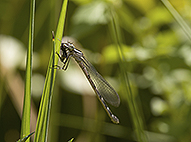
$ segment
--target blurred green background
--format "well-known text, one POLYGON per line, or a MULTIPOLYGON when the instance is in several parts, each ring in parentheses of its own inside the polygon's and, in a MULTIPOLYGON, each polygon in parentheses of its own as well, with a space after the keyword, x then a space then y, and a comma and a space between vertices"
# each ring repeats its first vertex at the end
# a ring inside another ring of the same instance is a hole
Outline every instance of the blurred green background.
MULTIPOLYGON (((122 42, 122 48, 126 63, 125 63, 132 89, 137 105, 148 141, 155 142, 191 142, 191 73, 190 69, 191 63, 190 31, 191 15, 191 1, 187 0, 173 0, 169 1, 179 14, 181 15, 182 19, 175 20, 172 14, 172 9, 166 8, 162 1, 154 0, 71 0, 68 4, 66 23, 64 34, 79 41, 78 48, 83 51, 86 57, 95 67, 100 73, 117 91, 121 99, 121 103, 118 108, 110 107, 113 112, 120 120, 119 126, 112 123, 91 88, 81 70, 75 62, 71 60, 70 64, 67 71, 58 70, 54 91, 48 140, 52 142, 64 142, 74 137, 76 142, 131 142, 136 141, 132 115, 128 107, 121 81, 121 72, 119 66, 118 50, 115 46, 112 36, 111 26, 109 13, 110 9, 114 12, 116 20, 120 27, 120 38, 122 42), (187 25, 179 25, 185 21, 187 25)), ((28 43, 29 1, 21 0, 1 0, 0 3, 0 141, 11 142, 19 139, 20 128, 25 75, 25 60, 28 43)), ((36 2, 35 31, 33 62, 31 125, 31 131, 35 131, 35 124, 46 72, 52 47, 51 31, 56 29, 58 19, 62 1, 41 0, 36 2)))

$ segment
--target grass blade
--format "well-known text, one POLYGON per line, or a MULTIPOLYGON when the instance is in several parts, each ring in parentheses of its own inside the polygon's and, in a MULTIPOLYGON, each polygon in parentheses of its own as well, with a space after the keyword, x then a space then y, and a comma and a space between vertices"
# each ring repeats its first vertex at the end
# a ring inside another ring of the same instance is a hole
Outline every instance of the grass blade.
POLYGON ((25 137, 21 139, 20 139, 16 142, 26 142, 26 140, 27 140, 36 132, 33 132, 31 133, 25 137))
MULTIPOLYGON (((34 25, 35 7, 35 0, 31 0, 30 7, 30 14, 29 31, 29 41, 27 53, 26 73, 25 84, 24 102, 23 105, 22 122, 21 127, 21 133, 20 138, 23 139, 26 135, 30 133, 30 118, 31 100, 31 85, 32 67, 32 57, 33 47, 34 29, 34 25)), ((30 138, 25 141, 27 141, 29 142, 30 140, 30 138)))
POLYGON ((162 2, 166 7, 172 15, 182 28, 186 34, 189 38, 190 40, 191 38, 191 29, 185 21, 176 10, 171 4, 168 0, 161 0, 162 2))
POLYGON ((137 140, 141 142, 147 142, 147 140, 146 136, 144 132, 143 125, 143 121, 141 120, 141 116, 138 110, 137 104, 134 98, 134 95, 133 95, 129 79, 127 72, 128 69, 127 68, 126 62, 124 57, 122 49, 120 29, 115 16, 111 10, 111 29, 116 46, 118 48, 118 52, 120 59, 120 64, 119 62, 121 73, 122 73, 121 78, 123 86, 123 90, 125 90, 125 92, 123 92, 127 95, 124 95, 131 113, 132 118, 135 131, 137 140))
MULTIPOLYGON (((41 100, 39 112, 37 122, 35 137, 34 141, 37 142, 43 142, 47 141, 48 128, 49 122, 49 118, 51 105, 51 101, 54 84, 56 73, 55 69, 50 68, 53 67, 58 62, 58 58, 55 58, 55 47, 57 52, 59 49, 60 42, 57 40, 54 41, 54 37, 53 40, 53 47, 54 45, 53 51, 51 55, 49 63, 47 72, 46 77, 44 88, 41 100)), ((65 0, 62 6, 62 7, 59 19, 58 26, 56 31, 56 35, 55 39, 61 39, 64 27, 65 18, 67 5, 68 1, 66 0, 65 0)))
POLYGON ((75 139, 73 138, 68 141, 69 142, 71 142, 75 139))

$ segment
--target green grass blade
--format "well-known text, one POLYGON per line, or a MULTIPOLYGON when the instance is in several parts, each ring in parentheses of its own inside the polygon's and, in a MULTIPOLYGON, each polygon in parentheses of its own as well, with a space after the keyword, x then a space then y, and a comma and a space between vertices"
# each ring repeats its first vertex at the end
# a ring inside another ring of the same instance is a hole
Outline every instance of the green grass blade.
POLYGON ((74 138, 73 138, 68 141, 69 142, 73 142, 74 138))
POLYGON ((147 142, 147 140, 146 136, 144 132, 143 126, 143 122, 141 118, 141 116, 138 109, 137 104, 134 98, 135 94, 134 96, 132 92, 131 86, 127 72, 127 64, 124 57, 122 49, 121 39, 122 39, 121 37, 119 25, 115 16, 111 10, 111 19, 112 19, 111 23, 111 27, 112 35, 114 39, 117 49, 118 47, 118 52, 120 59, 120 64, 119 62, 121 75, 122 85, 123 85, 122 87, 126 95, 123 96, 127 102, 130 110, 133 122, 134 127, 137 140, 141 142, 147 142))
POLYGON ((26 142, 26 140, 27 140, 36 132, 33 132, 31 133, 25 137, 21 139, 20 139, 16 142, 26 142))
POLYGON ((51 55, 49 63, 47 72, 46 77, 44 88, 41 100, 40 107, 38 115, 36 130, 34 142, 45 142, 47 139, 48 130, 49 120, 50 111, 51 105, 51 101, 54 84, 56 74, 56 70, 51 68, 58 62, 58 58, 55 58, 55 47, 57 52, 59 49, 60 43, 61 42, 56 39, 61 39, 62 37, 64 26, 66 11, 68 1, 66 0, 65 0, 62 6, 62 7, 59 19, 58 26, 56 32, 56 36, 55 38, 56 40, 53 39, 53 47, 54 45, 53 51, 51 55))
POLYGON ((179 24, 182 28, 186 34, 189 38, 190 40, 191 38, 191 29, 185 21, 176 10, 171 4, 168 0, 161 0, 162 2, 166 7, 169 11, 179 24))
MULTIPOLYGON (((35 0, 31 0, 30 7, 30 14, 29 31, 29 41, 27 53, 26 73, 25 84, 24 102, 23 105, 22 122, 21 127, 21 133, 20 137, 21 139, 25 137, 26 135, 30 133, 30 118, 31 100, 31 85, 32 67, 32 55, 33 47, 34 29, 34 25, 35 7, 35 0)), ((29 139, 25 141, 30 141, 30 137, 29 139)))

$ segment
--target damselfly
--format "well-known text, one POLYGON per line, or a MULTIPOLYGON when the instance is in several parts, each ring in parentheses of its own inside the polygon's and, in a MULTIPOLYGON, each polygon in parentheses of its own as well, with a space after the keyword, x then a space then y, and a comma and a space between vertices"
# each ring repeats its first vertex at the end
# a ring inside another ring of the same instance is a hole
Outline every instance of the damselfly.
POLYGON ((96 70, 90 62, 86 59, 81 51, 75 48, 74 44, 70 42, 62 42, 60 48, 60 54, 56 53, 58 56, 60 60, 64 64, 63 67, 57 66, 59 69, 66 70, 68 66, 70 59, 70 57, 73 57, 77 63, 78 63, 85 75, 93 89, 97 95, 104 108, 113 122, 115 123, 119 123, 119 119, 112 113, 110 109, 107 105, 106 102, 116 107, 118 107, 120 103, 120 99, 118 95, 114 89, 111 86, 96 70))

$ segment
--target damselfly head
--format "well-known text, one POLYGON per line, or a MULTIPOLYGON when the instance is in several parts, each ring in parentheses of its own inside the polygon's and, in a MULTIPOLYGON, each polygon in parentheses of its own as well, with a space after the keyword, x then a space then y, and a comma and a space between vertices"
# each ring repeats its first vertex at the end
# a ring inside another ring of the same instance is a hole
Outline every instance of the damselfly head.
POLYGON ((74 44, 68 41, 68 42, 61 43, 61 50, 66 50, 73 51, 75 48, 74 44))

